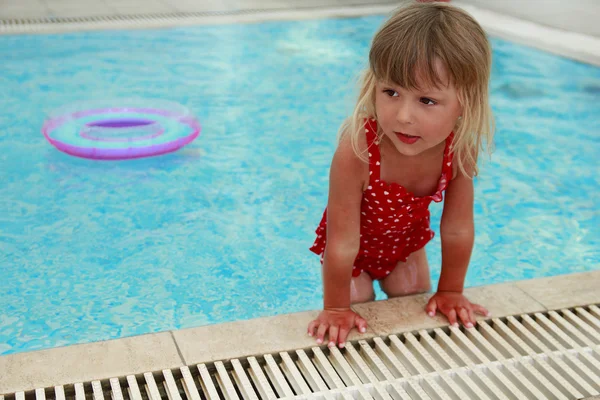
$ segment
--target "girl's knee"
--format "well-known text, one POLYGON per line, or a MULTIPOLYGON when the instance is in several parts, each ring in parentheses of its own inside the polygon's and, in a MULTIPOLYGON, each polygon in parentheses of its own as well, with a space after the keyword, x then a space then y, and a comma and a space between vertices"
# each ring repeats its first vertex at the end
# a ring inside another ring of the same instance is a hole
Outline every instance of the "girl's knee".
POLYGON ((413 285, 407 285, 398 287, 393 285, 386 285, 382 283, 381 287, 384 292, 389 298, 400 297, 419 294, 427 293, 431 291, 431 282, 422 282, 424 283, 413 285))
POLYGON ((352 278, 351 283, 351 303, 353 304, 369 302, 375 300, 375 296, 372 279, 363 271, 358 277, 352 278))
POLYGON ((351 304, 358 304, 363 303, 370 302, 375 300, 375 296, 374 292, 370 293, 361 293, 356 295, 352 295, 351 298, 351 304))
POLYGON ((423 248, 409 256, 406 262, 399 262, 389 276, 380 283, 381 288, 388 297, 397 297, 423 293, 431 291, 431 282, 428 264, 425 249, 423 248))

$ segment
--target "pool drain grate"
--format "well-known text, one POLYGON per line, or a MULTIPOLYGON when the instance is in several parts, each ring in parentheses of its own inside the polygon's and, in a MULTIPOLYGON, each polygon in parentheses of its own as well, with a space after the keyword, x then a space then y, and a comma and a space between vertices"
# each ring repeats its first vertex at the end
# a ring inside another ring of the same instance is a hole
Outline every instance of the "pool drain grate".
MULTIPOLYGON (((68 17, 53 16, 30 18, 0 18, 0 34, 21 33, 42 33, 50 31, 71 31, 91 29, 109 29, 144 28, 171 26, 187 24, 207 23, 211 18, 228 17, 259 17, 271 14, 308 11, 324 11, 328 10, 335 13, 337 7, 326 4, 322 6, 302 6, 291 8, 273 8, 251 9, 222 10, 189 12, 146 13, 126 15, 111 15, 68 17)), ((369 4, 368 8, 378 10, 382 7, 391 9, 398 4, 393 1, 380 0, 373 4, 369 4)), ((345 8, 365 11, 365 5, 352 4, 345 8)))

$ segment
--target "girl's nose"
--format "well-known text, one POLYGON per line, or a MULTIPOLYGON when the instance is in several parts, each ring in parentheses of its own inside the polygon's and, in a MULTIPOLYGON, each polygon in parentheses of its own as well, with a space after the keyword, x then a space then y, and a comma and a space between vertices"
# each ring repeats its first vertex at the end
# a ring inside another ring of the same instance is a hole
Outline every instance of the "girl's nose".
POLYGON ((409 125, 414 123, 413 118, 411 107, 408 103, 409 102, 404 101, 406 102, 399 102, 396 117, 397 121, 402 124, 406 124, 409 125))

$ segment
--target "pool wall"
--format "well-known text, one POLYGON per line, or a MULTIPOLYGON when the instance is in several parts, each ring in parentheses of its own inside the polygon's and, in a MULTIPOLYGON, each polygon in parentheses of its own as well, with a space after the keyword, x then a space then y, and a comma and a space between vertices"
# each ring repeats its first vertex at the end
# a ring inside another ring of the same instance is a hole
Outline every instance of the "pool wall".
POLYGON ((597 22, 600 18, 600 3, 596 0, 550 0, 538 1, 504 0, 500 1, 494 0, 462 0, 461 3, 469 4, 522 19, 558 29, 600 37, 600 26, 597 22), (543 3, 543 7, 539 6, 543 3))

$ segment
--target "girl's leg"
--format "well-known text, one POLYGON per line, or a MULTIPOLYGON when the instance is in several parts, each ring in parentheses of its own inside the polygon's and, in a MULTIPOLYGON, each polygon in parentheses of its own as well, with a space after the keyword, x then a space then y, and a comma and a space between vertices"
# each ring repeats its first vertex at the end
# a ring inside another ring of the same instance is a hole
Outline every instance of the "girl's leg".
MULTIPOLYGON (((350 289, 351 289, 351 304, 363 303, 375 300, 375 295, 373 285, 373 281, 369 274, 363 271, 362 271, 360 275, 356 277, 352 277, 350 289)), ((324 258, 324 254, 321 254, 321 265, 323 265, 324 258)))
POLYGON ((359 276, 352 278, 351 283, 351 304, 362 303, 372 301, 375 299, 375 295, 373 287, 373 281, 369 275, 369 274, 363 271, 359 276))
POLYGON ((431 290, 431 282, 429 268, 425 248, 422 248, 409 256, 406 262, 399 262, 392 272, 384 279, 379 282, 382 289, 390 298, 414 294, 427 292, 431 290))

